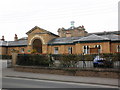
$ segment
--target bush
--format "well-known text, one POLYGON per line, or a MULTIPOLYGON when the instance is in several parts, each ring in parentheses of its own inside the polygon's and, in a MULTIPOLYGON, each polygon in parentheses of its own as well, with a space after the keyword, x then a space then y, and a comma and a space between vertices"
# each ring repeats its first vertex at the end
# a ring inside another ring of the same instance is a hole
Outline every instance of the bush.
MULTIPOLYGON (((60 62, 60 66, 63 67, 77 67, 77 63, 80 61, 93 61, 96 55, 97 57, 98 54, 85 55, 79 54, 81 55, 69 54, 64 54, 66 55, 62 54, 56 54, 58 55, 53 54, 52 57, 54 57, 55 60, 59 60, 60 62)), ((104 58, 105 60, 105 61, 104 64, 105 62, 105 67, 107 67, 111 66, 112 68, 113 61, 119 61, 120 59, 120 53, 106 53, 102 54, 99 54, 101 58, 104 58)))
MULTIPOLYGON (((98 54, 87 55, 83 55, 69 54, 53 54, 49 55, 33 54, 19 54, 18 57, 17 64, 20 65, 35 66, 55 66, 53 65, 54 61, 55 60, 59 60, 60 62, 60 67, 77 67, 78 62, 81 61, 93 61, 95 56, 98 55, 98 54)), ((112 60, 112 62, 115 61, 119 61, 120 59, 120 53, 115 53, 113 54, 99 54, 102 58, 105 58, 105 66, 110 66, 111 64, 110 65, 110 60, 112 60)))
POLYGON ((34 66, 49 66, 52 62, 49 57, 48 55, 44 55, 34 54, 20 54, 19 56, 18 54, 17 64, 20 65, 34 66))
POLYGON ((62 55, 61 58, 60 63, 62 67, 76 67, 76 65, 79 60, 78 55, 70 54, 66 55, 62 55))
POLYGON ((110 60, 116 61, 120 61, 120 53, 103 53, 105 54, 101 54, 101 58, 102 57, 109 61, 110 60))

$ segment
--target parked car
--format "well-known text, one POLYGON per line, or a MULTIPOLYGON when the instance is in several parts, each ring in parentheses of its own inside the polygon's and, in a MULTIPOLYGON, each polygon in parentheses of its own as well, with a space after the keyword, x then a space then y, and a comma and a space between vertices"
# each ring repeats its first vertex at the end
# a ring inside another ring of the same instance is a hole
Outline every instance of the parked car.
POLYGON ((95 67, 104 67, 104 63, 105 59, 104 58, 100 58, 99 54, 98 56, 95 57, 93 61, 94 68, 95 67))
POLYGON ((101 67, 112 68, 113 66, 113 64, 112 59, 108 58, 107 59, 103 58, 98 55, 94 58, 93 62, 93 66, 96 67, 101 67))

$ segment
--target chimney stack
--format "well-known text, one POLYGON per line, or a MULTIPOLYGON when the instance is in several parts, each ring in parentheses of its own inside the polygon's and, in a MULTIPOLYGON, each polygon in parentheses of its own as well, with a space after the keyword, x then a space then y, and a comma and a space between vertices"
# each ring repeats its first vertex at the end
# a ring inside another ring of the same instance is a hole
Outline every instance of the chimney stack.
POLYGON ((18 39, 17 34, 15 34, 14 41, 17 41, 18 39))
POLYGON ((4 37, 3 35, 1 40, 4 41, 5 41, 4 37))

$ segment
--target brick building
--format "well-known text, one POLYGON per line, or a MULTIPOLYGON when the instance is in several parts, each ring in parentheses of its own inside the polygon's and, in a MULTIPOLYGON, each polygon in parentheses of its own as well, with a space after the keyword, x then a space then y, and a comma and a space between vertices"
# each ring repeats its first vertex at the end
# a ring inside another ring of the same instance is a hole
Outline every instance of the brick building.
POLYGON ((24 38, 18 39, 17 35, 15 33, 14 41, 5 41, 4 36, 2 36, 2 38, 0 41, 0 55, 11 55, 12 51, 16 50, 20 52, 18 53, 31 53, 34 51, 39 52, 37 53, 48 54, 85 54, 103 53, 113 53, 120 52, 120 31, 107 32, 89 33, 85 30, 84 26, 75 27, 73 26, 67 29, 61 28, 58 29, 58 35, 57 35, 53 33, 43 29, 37 26, 36 26, 30 30, 26 34, 29 36, 24 38))

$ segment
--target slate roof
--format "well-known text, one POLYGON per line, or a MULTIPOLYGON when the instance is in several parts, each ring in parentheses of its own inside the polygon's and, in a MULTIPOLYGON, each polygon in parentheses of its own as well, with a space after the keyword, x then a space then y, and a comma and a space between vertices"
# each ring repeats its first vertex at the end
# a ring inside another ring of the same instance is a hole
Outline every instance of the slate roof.
POLYGON ((93 34, 88 36, 87 36, 80 39, 78 40, 74 40, 77 41, 97 41, 100 40, 98 41, 103 40, 109 40, 109 38, 101 36, 100 36, 93 34))
POLYGON ((104 37, 108 38, 112 41, 120 41, 120 35, 111 34, 109 35, 101 35, 104 37))
POLYGON ((118 35, 113 34, 107 35, 100 35, 102 36, 93 34, 91 35, 89 35, 85 37, 72 37, 60 38, 56 38, 52 40, 47 44, 50 45, 54 45, 67 44, 74 44, 76 42, 88 42, 97 41, 95 42, 100 41, 120 41, 120 36, 118 35))
POLYGON ((97 35, 105 35, 116 34, 120 34, 120 31, 103 31, 105 32, 100 32, 92 33, 88 33, 88 35, 96 34, 97 35))
POLYGON ((59 37, 61 38, 56 38, 51 40, 51 41, 48 42, 48 45, 52 45, 61 44, 73 44, 74 42, 74 40, 77 40, 83 37, 59 37))
POLYGON ((0 46, 27 46, 27 40, 19 40, 17 41, 0 41, 0 46))

